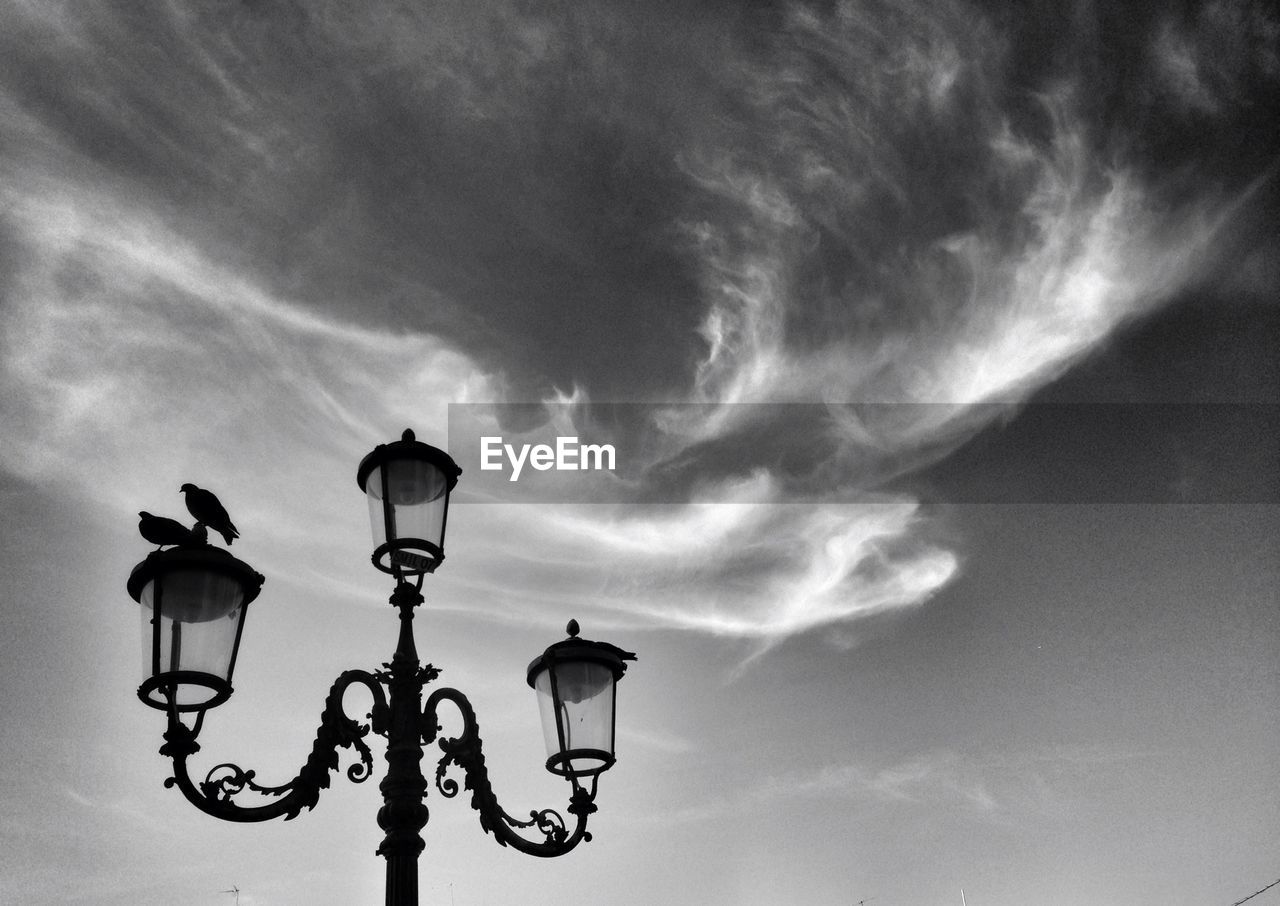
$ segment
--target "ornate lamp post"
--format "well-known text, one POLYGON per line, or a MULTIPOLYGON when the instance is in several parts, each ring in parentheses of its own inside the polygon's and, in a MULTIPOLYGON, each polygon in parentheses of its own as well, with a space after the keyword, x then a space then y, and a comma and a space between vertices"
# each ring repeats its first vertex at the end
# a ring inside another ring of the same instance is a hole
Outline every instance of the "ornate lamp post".
POLYGON ((357 478, 369 501, 374 540, 373 564, 397 580, 389 602, 399 610, 399 640, 392 659, 378 670, 349 669, 340 675, 330 689, 310 756, 295 778, 279 786, 260 785, 254 772, 229 763, 216 764, 201 782, 193 780, 186 763, 200 748, 197 739, 207 710, 227 700, 248 606, 256 597, 265 579, 242 561, 208 544, 206 526, 230 540, 238 535, 220 504, 207 492, 186 484, 188 507, 198 521, 194 528, 143 513, 140 531, 160 547, 134 568, 126 587, 142 608, 146 665, 138 695, 144 703, 168 714, 161 753, 173 759, 173 776, 166 780, 202 811, 225 820, 247 822, 293 817, 314 806, 338 764, 338 747, 354 749, 360 759, 345 771, 357 783, 372 776, 373 758, 365 740, 370 731, 387 739, 387 772, 380 786, 384 803, 377 816, 385 835, 377 852, 387 860, 386 906, 417 906, 417 858, 425 846, 420 833, 429 818, 424 802, 429 785, 420 767, 425 745, 437 741, 440 751, 433 782, 442 796, 456 797, 460 786, 446 774, 451 764, 461 770, 482 828, 502 844, 535 856, 559 857, 591 837, 585 827, 594 805, 598 775, 613 764, 616 684, 635 655, 609 644, 579 639, 577 621, 569 622, 569 638, 548 647, 528 668, 528 681, 538 694, 548 752, 547 769, 570 780, 569 823, 552 809, 530 811, 528 819, 513 818, 499 804, 487 776, 475 714, 466 696, 452 688, 437 688, 423 700, 423 689, 438 677, 439 669, 419 661, 411 625, 425 576, 442 563, 449 496, 462 472, 446 452, 415 440, 410 430, 399 441, 377 447, 360 463, 357 478), (343 708, 344 693, 353 685, 364 686, 374 698, 367 725, 348 717, 343 708), (462 731, 453 738, 440 738, 439 708, 446 701, 462 716, 462 731), (244 805, 236 800, 245 791, 270 797, 259 805, 244 805))

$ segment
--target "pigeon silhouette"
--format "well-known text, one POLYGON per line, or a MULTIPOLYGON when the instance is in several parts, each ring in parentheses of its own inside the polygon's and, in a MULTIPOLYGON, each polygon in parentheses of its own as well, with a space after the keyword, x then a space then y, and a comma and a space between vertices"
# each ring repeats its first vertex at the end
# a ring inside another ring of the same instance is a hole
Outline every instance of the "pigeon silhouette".
POLYGON ((206 526, 220 533, 229 547, 239 535, 222 504, 212 492, 200 488, 187 482, 179 489, 184 493, 187 507, 192 516, 196 518, 198 525, 206 526))
POLYGON ((155 516, 142 510, 139 514, 139 531, 144 539, 159 546, 184 544, 194 541, 194 533, 185 526, 176 520, 164 517, 155 516))

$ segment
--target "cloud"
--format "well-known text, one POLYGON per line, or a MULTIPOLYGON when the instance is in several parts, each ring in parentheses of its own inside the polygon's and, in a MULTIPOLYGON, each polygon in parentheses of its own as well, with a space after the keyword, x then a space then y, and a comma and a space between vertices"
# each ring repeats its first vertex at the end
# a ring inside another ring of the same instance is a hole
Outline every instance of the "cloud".
MULTIPOLYGON (((682 159, 693 180, 729 211, 690 222, 691 254, 700 264, 708 309, 701 328, 707 349, 695 376, 693 398, 723 403, 787 401, 950 403, 960 407, 993 400, 1017 402, 1044 385, 1104 340, 1115 328, 1167 301, 1201 269, 1232 199, 1205 196, 1170 212, 1135 171, 1099 152, 1073 86, 1059 83, 1041 92, 1037 115, 1012 118, 1000 79, 1001 46, 980 19, 963 20, 963 10, 879 3, 875 17, 844 6, 830 19, 799 8, 769 59, 743 67, 751 102, 741 114, 740 132, 765 136, 749 150, 729 150, 717 144, 682 159), (910 15, 913 28, 899 34, 884 23, 910 15)), ((927 422, 882 440, 897 447, 929 436, 941 427, 927 422)))
POLYGON ((722 487, 706 501, 686 504, 468 507, 462 515, 478 539, 486 536, 492 568, 470 570, 476 597, 514 611, 545 610, 539 604, 553 605, 556 615, 587 607, 613 625, 661 625, 768 644, 791 635, 920 604, 945 585, 959 567, 956 554, 912 536, 920 516, 914 501, 840 505, 794 504, 775 501, 726 502, 736 491, 722 487))
MULTIPOLYGON (((330 581, 337 550, 361 547, 355 530, 314 532, 350 507, 349 465, 392 425, 442 423, 445 403, 498 397, 501 383, 436 337, 371 330, 337 322, 280 299, 200 253, 146 211, 119 197, 69 188, 66 195, 11 196, 27 244, 6 330, 7 425, 0 458, 7 470, 42 484, 55 481, 116 511, 164 510, 162 501, 186 479, 217 488, 245 534, 267 537, 267 566, 330 581), (308 564, 286 562, 289 546, 307 549, 308 564)), ((772 639, 924 600, 955 571, 955 556, 907 538, 917 508, 910 501, 847 507, 786 504, 763 474, 747 485, 708 486, 699 502, 649 509, 580 507, 472 508, 465 519, 454 519, 454 543, 483 550, 475 575, 499 579, 460 579, 463 584, 489 584, 485 598, 496 616, 522 613, 530 596, 612 613, 619 620, 759 639, 772 639)))
POLYGON ((1162 21, 1152 40, 1153 78, 1157 90, 1171 98, 1184 115, 1215 116, 1228 108, 1247 103, 1251 87, 1280 79, 1280 19, 1264 4, 1233 0, 1217 0, 1205 4, 1192 15, 1185 18, 1169 16, 1162 21))
POLYGON ((954 753, 945 752, 916 758, 871 771, 858 764, 828 765, 809 775, 767 778, 749 792, 749 798, 762 802, 789 797, 815 798, 829 801, 833 799, 936 804, 943 800, 955 801, 980 811, 995 811, 998 806, 985 784, 974 776, 954 753))
POLYGON ((828 15, 797 4, 756 54, 739 57, 727 71, 742 85, 739 105, 677 160, 701 194, 684 211, 688 257, 699 273, 705 312, 698 332, 705 345, 685 399, 708 406, 685 417, 676 409, 659 426, 687 441, 671 458, 684 463, 721 454, 728 438, 753 444, 773 420, 780 437, 767 452, 795 466, 775 472, 789 493, 816 494, 818 488, 870 488, 943 458, 1107 343, 1116 331, 1194 288, 1240 240, 1229 227, 1256 190, 1256 183, 1232 191, 1153 178, 1137 137, 1115 137, 1113 124, 1100 123, 1083 75, 1055 71, 1039 85, 1012 88, 1010 38, 964 4, 840 4, 828 15), (777 417, 778 404, 821 402, 829 409, 802 427, 777 417))
POLYGON ((636 746, 658 752, 668 756, 684 756, 696 752, 698 747, 688 739, 668 732, 657 731, 643 732, 631 729, 621 729, 618 734, 626 741, 628 746, 636 746))
POLYGON ((64 786, 62 792, 79 809, 75 823, 78 827, 105 816, 118 827, 122 823, 131 825, 137 830, 152 834, 160 834, 168 831, 170 826, 155 816, 152 804, 144 801, 139 797, 127 797, 107 801, 100 798, 87 796, 70 786, 64 786))
POLYGON ((706 821, 726 814, 753 813, 763 806, 774 809, 790 807, 804 808, 804 801, 818 800, 828 807, 845 802, 851 809, 879 804, 897 808, 959 808, 993 820, 1008 820, 1004 813, 1013 803, 996 798, 980 765, 953 752, 943 751, 920 755, 875 769, 859 762, 830 763, 811 770, 755 778, 749 785, 722 799, 691 804, 675 811, 639 816, 637 820, 664 824, 706 821))
POLYGON ((493 383, 465 356, 435 337, 365 328, 325 317, 271 293, 193 243, 153 211, 118 193, 69 183, 37 193, 7 192, 8 228, 22 240, 6 301, 8 316, 3 329, 5 394, 0 462, 9 473, 91 499, 119 514, 148 509, 183 517, 176 488, 188 479, 218 489, 243 531, 320 551, 352 541, 349 533, 313 530, 346 509, 354 493, 354 464, 375 440, 393 435, 406 424, 442 423, 448 401, 493 397, 493 383))
MULTIPOLYGON (((9 472, 89 497, 116 512, 167 511, 155 498, 188 479, 219 489, 243 530, 271 540, 272 562, 308 550, 293 574, 338 582, 339 549, 359 549, 355 528, 332 528, 350 503, 352 466, 375 440, 445 422, 446 403, 542 400, 553 424, 577 427, 602 403, 656 393, 672 407, 630 431, 648 442, 631 475, 637 501, 665 481, 678 492, 661 504, 476 507, 451 527, 451 540, 474 551, 467 583, 486 590, 492 619, 522 619, 521 599, 560 600, 624 623, 680 627, 759 644, 921 605, 958 574, 960 555, 929 539, 933 516, 911 498, 882 493, 885 481, 945 455, 1106 342, 1119 327, 1172 299, 1208 267, 1239 192, 1160 183, 1100 116, 1081 74, 1023 65, 1016 37, 964 4, 905 1, 813 7, 795 3, 730 19, 708 10, 684 22, 579 9, 524 13, 504 5, 383 6, 354 18, 339 5, 222 7, 136 18, 130 12, 21 9, 0 106, 12 142, 4 156, 4 380, 0 461, 9 472), (149 38, 115 51, 138 28, 149 38)), ((1182 103, 1223 110, 1249 72, 1275 77, 1263 40, 1275 22, 1251 5, 1212 3, 1192 26, 1171 23, 1148 35, 1153 73, 1182 72, 1182 103), (1245 69, 1210 65, 1216 46, 1250 48, 1245 69)))
POLYGON ((1157 754, 1106 747, 1066 745, 1006 753, 968 753, 945 749, 927 751, 878 765, 858 760, 835 761, 805 769, 756 778, 752 783, 727 798, 691 804, 676 812, 642 818, 654 822, 707 820, 728 813, 753 812, 761 808, 818 800, 828 805, 842 802, 855 809, 879 804, 897 809, 958 809, 986 820, 1005 823, 1037 818, 1059 820, 1070 816, 1077 805, 1069 793, 1081 776, 1116 770, 1128 770, 1128 763, 1156 758, 1157 754))

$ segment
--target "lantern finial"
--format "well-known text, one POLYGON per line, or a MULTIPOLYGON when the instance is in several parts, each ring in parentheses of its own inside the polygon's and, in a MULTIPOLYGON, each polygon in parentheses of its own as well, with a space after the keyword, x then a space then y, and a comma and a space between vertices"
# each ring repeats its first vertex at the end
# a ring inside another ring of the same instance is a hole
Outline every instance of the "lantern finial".
POLYGON ((576 638, 581 630, 576 619, 571 619, 566 626, 566 633, 571 637, 576 638))
POLYGON ((406 429, 402 434, 402 441, 412 442, 412 441, 416 440, 416 435, 412 429, 406 429))

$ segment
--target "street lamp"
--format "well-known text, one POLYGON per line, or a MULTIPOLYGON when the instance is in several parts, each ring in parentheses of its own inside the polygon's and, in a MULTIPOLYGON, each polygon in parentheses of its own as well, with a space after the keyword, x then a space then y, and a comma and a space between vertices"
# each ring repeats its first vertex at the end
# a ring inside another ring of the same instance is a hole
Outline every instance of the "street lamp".
POLYGON ((451 766, 461 770, 482 828, 501 844, 542 858, 562 855, 590 836, 585 827, 594 806, 598 776, 614 763, 616 684, 635 655, 609 644, 579 639, 577 621, 570 621, 566 640, 552 644, 529 666, 527 679, 538 695, 548 750, 547 769, 572 783, 566 812, 574 818, 572 829, 558 811, 532 810, 528 819, 517 819, 501 808, 489 782, 473 707, 461 692, 439 687, 423 700, 423 690, 441 671, 419 660, 412 631, 413 609, 422 603, 423 579, 442 563, 449 497, 461 472, 448 453, 416 440, 410 430, 399 441, 378 446, 360 464, 356 478, 369 499, 374 548, 372 564, 397 579, 389 601, 399 612, 399 638, 392 660, 377 670, 347 669, 331 686, 310 756, 294 780, 276 787, 258 784, 255 772, 230 763, 216 764, 199 783, 190 776, 186 760, 201 748, 196 741, 207 711, 230 698, 233 672, 249 604, 257 597, 264 578, 245 563, 208 544, 206 529, 232 526, 215 497, 189 484, 188 506, 198 521, 192 530, 173 520, 142 514, 141 532, 160 547, 134 568, 126 585, 130 596, 142 606, 145 664, 139 697, 145 704, 166 712, 168 720, 160 753, 173 759, 173 774, 164 785, 177 786, 195 807, 222 820, 251 822, 293 817, 315 806, 338 763, 338 747, 353 749, 360 759, 345 771, 350 780, 361 783, 373 774, 373 758, 365 739, 371 731, 387 739, 387 772, 379 787, 384 799, 377 821, 386 834, 377 851, 387 862, 386 906, 417 905, 417 860, 424 847, 428 783, 420 767, 425 745, 437 740, 440 751, 434 783, 441 796, 456 797, 460 784, 446 774, 451 766), (367 725, 346 716, 342 698, 352 684, 364 686, 374 698, 367 725), (440 737, 439 707, 446 701, 462 716, 462 731, 455 737, 440 737), (263 804, 245 805, 235 800, 246 791, 269 797, 263 804))
POLYGON ((226 701, 232 692, 231 679, 249 601, 255 599, 265 578, 225 551, 206 546, 201 548, 183 546, 153 552, 134 569, 126 585, 131 596, 142 605, 143 647, 150 654, 138 694, 145 704, 164 710, 197 713, 226 701))
POLYGON ((568 777, 576 783, 581 778, 596 776, 615 763, 614 750, 616 683, 626 671, 626 660, 635 656, 608 643, 592 642, 577 638, 579 628, 576 620, 571 620, 567 627, 570 638, 551 646, 528 667, 528 684, 537 691, 548 754, 546 766, 553 773, 568 777))
POLYGON ((416 440, 411 430, 406 430, 400 441, 379 446, 364 458, 358 469, 357 481, 368 497, 375 548, 372 558, 376 568, 391 574, 418 575, 434 571, 444 557, 444 538, 449 496, 462 471, 446 452, 416 440))

